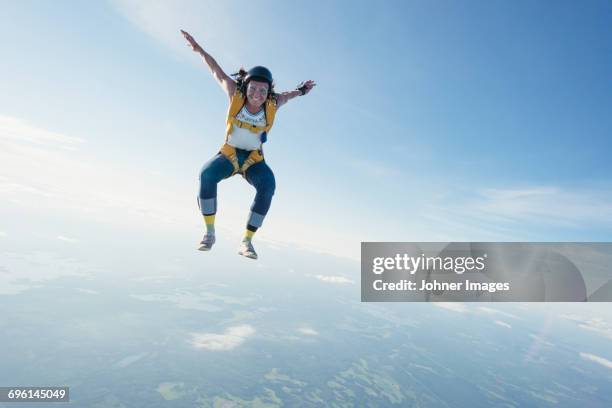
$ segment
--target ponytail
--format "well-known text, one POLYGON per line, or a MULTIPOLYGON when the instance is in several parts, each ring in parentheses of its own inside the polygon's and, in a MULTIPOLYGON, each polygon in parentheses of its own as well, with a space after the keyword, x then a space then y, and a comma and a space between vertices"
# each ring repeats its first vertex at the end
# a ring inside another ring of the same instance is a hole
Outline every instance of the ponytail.
POLYGON ((246 95, 246 87, 245 78, 247 74, 247 71, 243 68, 245 67, 241 67, 238 72, 231 74, 230 76, 234 78, 236 82, 237 86, 237 88, 242 94, 246 95))

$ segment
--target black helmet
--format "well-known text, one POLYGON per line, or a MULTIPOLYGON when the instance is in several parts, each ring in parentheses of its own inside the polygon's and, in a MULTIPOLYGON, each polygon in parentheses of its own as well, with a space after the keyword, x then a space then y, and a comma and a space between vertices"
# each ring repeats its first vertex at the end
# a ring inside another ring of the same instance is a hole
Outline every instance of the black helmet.
POLYGON ((246 77, 244 79, 245 83, 251 79, 264 81, 268 83, 271 87, 273 83, 273 78, 271 72, 266 68, 262 66, 256 66, 248 70, 246 77))

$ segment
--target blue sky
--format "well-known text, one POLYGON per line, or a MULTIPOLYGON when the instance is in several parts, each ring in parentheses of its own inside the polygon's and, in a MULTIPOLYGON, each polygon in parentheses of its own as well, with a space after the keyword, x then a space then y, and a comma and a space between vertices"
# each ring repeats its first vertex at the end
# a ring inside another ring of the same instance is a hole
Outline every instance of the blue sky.
MULTIPOLYGON (((388 2, 379 4, 347 2, 180 2, 120 1, 106 2, 37 2, 4 2, 0 29, 3 57, 0 66, 0 137, 4 154, 0 184, 4 205, 44 212, 78 214, 93 221, 177 228, 201 228, 195 198, 198 171, 222 144, 227 99, 199 58, 185 44, 178 29, 187 29, 229 74, 242 66, 265 65, 272 70, 279 90, 289 90, 304 79, 315 79, 319 86, 309 95, 283 106, 265 147, 267 159, 277 178, 277 190, 268 219, 256 238, 358 258, 359 241, 513 241, 609 241, 612 230, 611 174, 612 84, 612 5, 603 1, 583 2, 388 2)), ((234 238, 241 234, 254 191, 238 177, 221 184, 218 225, 234 238)))

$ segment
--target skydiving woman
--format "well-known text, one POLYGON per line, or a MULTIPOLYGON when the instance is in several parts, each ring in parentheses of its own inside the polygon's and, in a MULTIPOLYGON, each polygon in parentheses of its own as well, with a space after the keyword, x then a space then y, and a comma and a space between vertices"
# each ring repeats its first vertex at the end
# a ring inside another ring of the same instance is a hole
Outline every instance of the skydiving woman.
POLYGON ((266 67, 256 66, 247 71, 241 68, 238 73, 228 76, 217 63, 194 39, 189 33, 181 30, 190 47, 201 56, 210 69, 214 77, 229 97, 225 142, 218 153, 204 165, 201 171, 198 204, 206 226, 206 231, 198 249, 202 251, 209 251, 216 241, 214 224, 217 207, 217 184, 222 180, 239 173, 256 189, 256 194, 249 213, 245 234, 240 245, 239 254, 252 259, 257 259, 257 254, 252 244, 253 235, 261 225, 269 209, 275 189, 275 180, 273 172, 264 160, 262 146, 273 123, 277 109, 295 97, 308 94, 316 84, 311 80, 303 82, 295 90, 279 93, 274 93, 274 81, 271 73, 266 67))

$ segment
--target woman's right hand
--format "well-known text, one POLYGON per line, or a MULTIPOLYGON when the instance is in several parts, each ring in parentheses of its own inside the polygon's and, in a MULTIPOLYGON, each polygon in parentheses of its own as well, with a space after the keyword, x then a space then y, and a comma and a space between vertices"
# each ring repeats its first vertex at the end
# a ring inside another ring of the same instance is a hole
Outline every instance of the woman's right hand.
POLYGON ((202 48, 189 33, 183 30, 180 30, 182 34, 189 44, 188 44, 192 49, 192 50, 196 52, 200 52, 204 50, 202 48))

